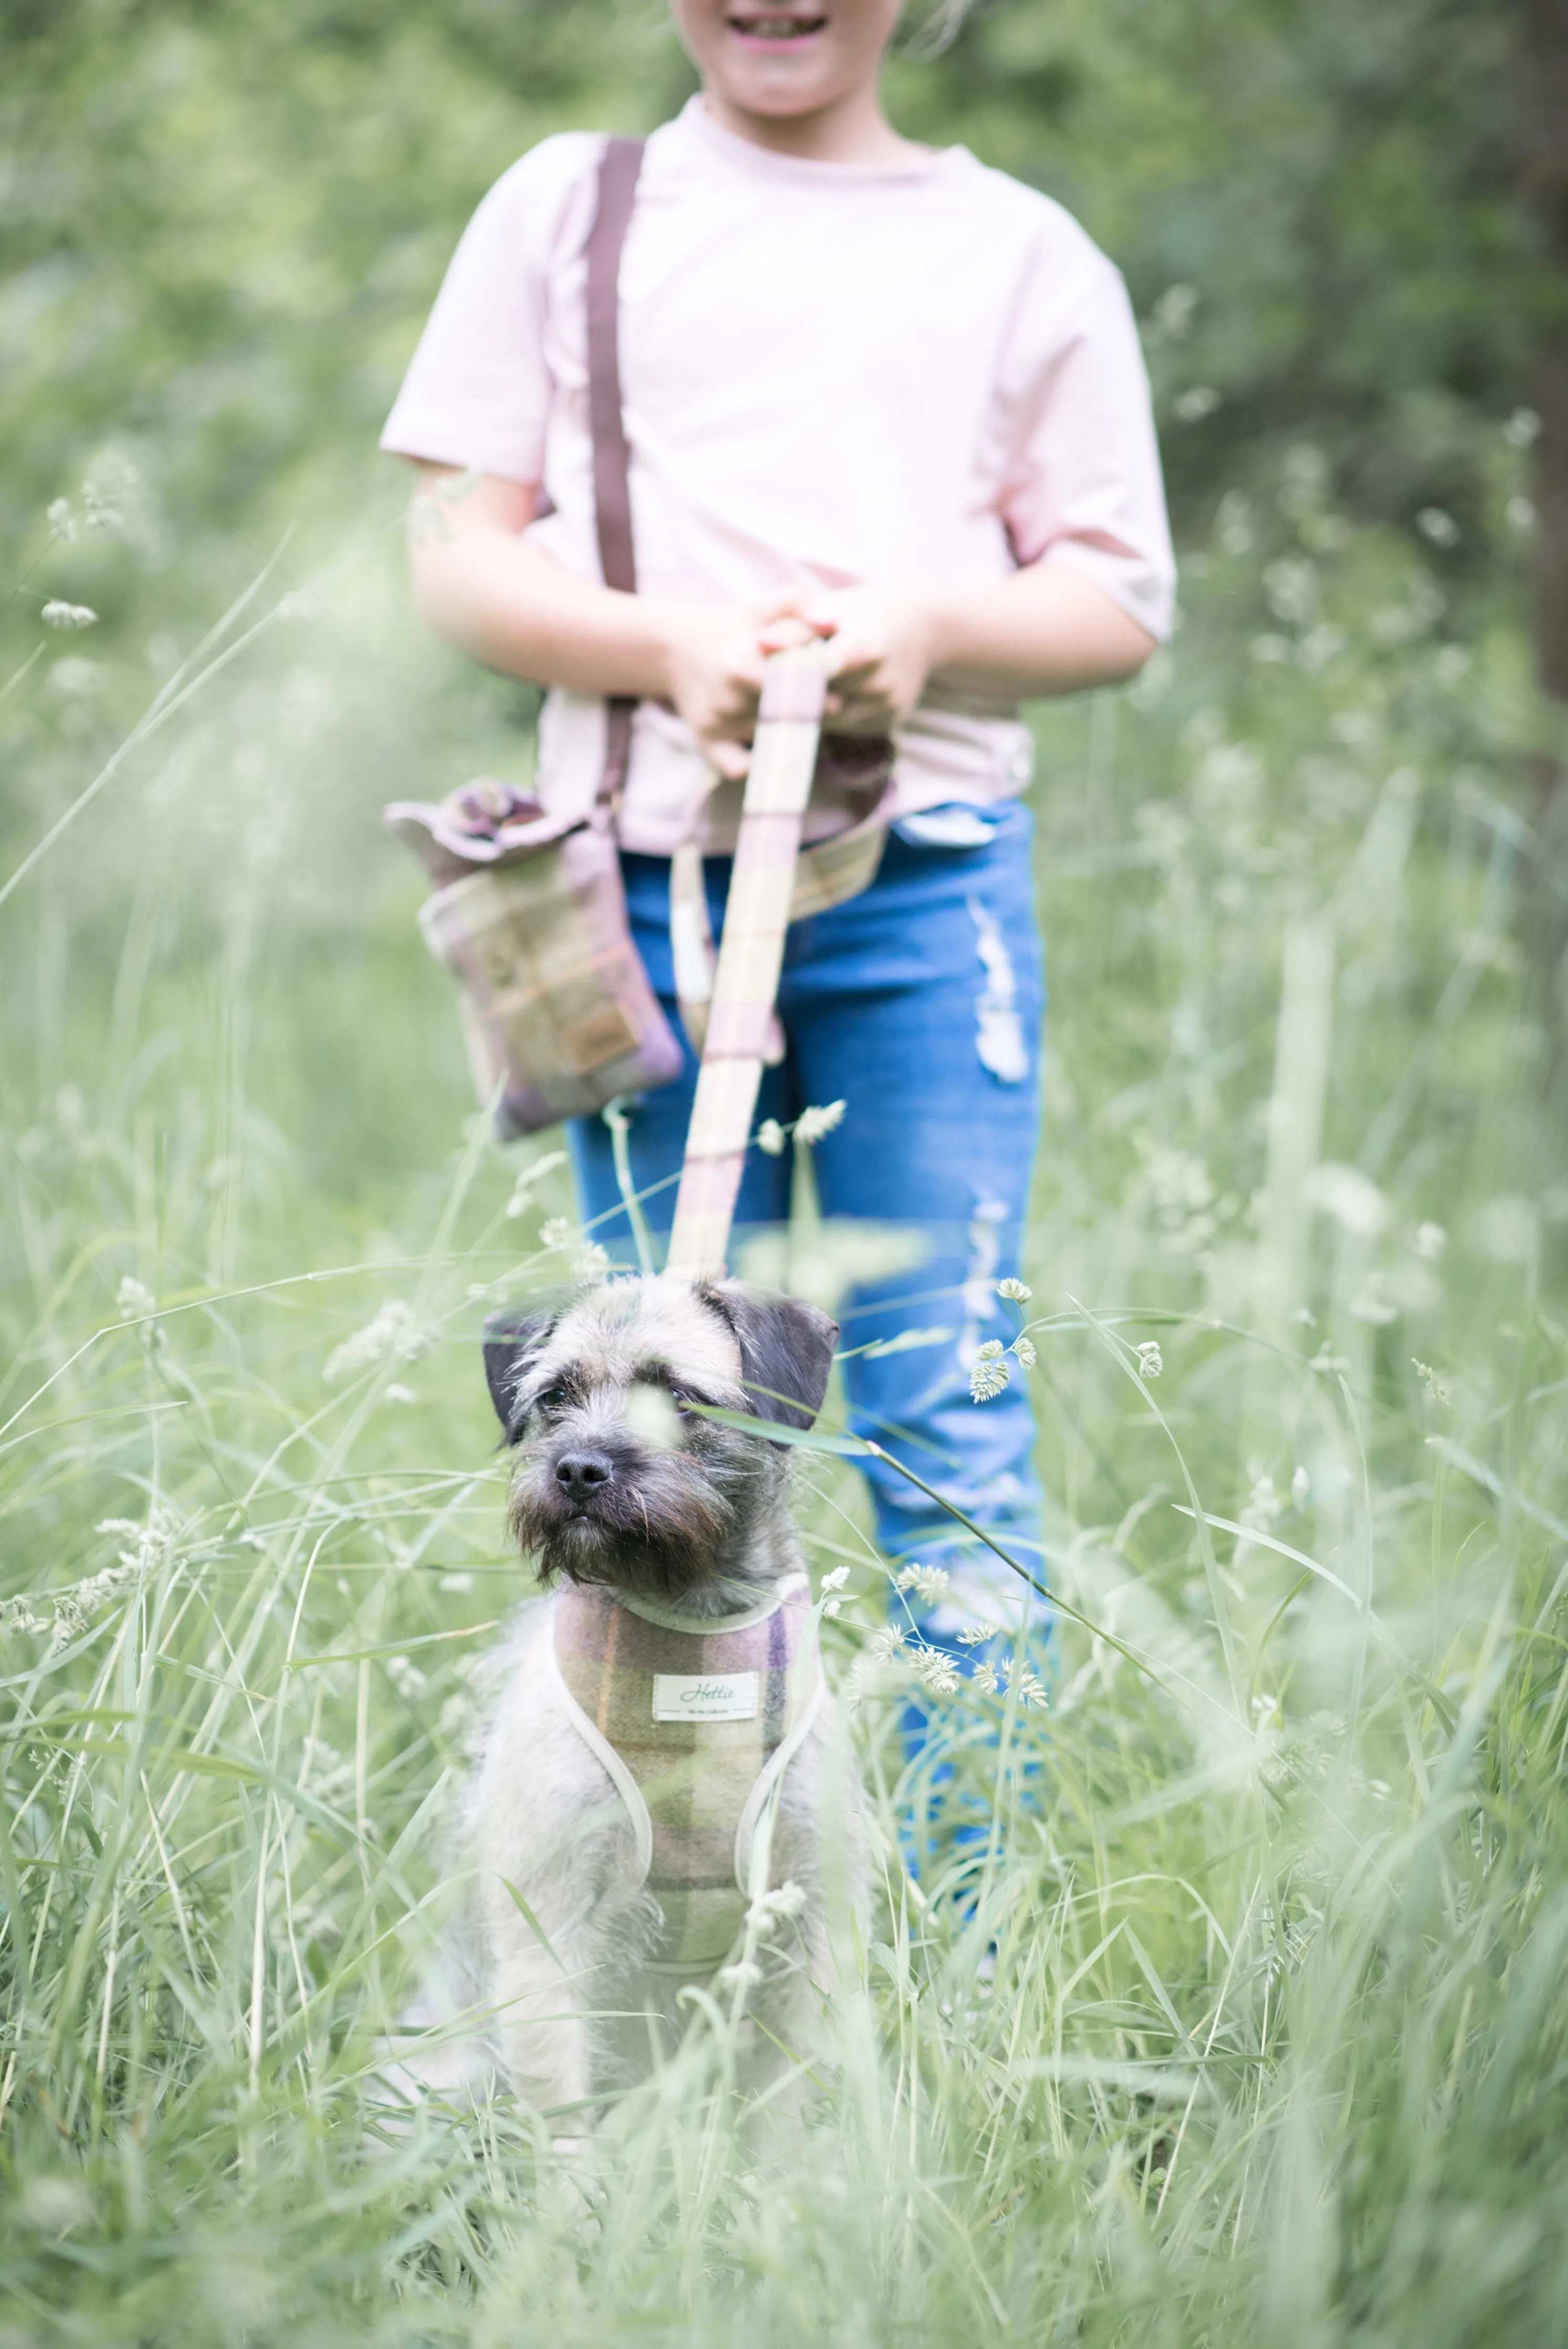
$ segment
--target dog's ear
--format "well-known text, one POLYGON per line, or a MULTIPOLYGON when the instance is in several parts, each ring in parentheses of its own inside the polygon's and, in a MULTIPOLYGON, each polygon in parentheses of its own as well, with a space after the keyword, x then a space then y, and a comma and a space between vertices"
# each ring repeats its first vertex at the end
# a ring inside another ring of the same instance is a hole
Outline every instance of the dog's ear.
POLYGON ((515 1444, 521 1430, 516 1406, 516 1390, 531 1363, 550 1339, 570 1300, 571 1291, 562 1288, 523 1305, 505 1308, 487 1318, 483 1331, 483 1361, 490 1394, 508 1444, 515 1444))
POLYGON ((708 1297, 733 1330, 740 1346, 742 1381, 755 1416, 802 1431, 812 1426, 826 1394, 839 1330, 838 1324, 815 1306, 796 1299, 762 1290, 733 1280, 711 1286, 708 1297))

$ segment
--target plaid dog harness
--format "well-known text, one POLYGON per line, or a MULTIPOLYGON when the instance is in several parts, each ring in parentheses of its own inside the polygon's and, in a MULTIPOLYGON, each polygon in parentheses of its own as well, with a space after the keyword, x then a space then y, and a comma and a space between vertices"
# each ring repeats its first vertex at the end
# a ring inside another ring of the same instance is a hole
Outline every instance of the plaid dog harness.
POLYGON ((608 1774, 629 1815, 636 1835, 636 1881, 657 1895, 664 1914, 664 1933, 649 1962, 657 1971, 700 1981, 729 1955, 749 1906, 756 1832, 817 1712, 824 1686, 812 1626, 809 1585, 796 1573, 750 1612, 718 1619, 689 1618, 646 1599, 632 1601, 601 1588, 564 1587, 556 1602, 552 1647, 561 1686, 577 1731, 608 1774))

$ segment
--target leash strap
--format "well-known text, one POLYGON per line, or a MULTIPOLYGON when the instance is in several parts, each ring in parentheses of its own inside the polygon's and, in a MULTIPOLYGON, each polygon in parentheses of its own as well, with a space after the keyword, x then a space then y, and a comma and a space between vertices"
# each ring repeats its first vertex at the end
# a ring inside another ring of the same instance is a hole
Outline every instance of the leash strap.
MULTIPOLYGON (((618 282, 621 257, 644 153, 643 140, 611 137, 606 143, 598 171, 597 210, 586 245, 588 398, 597 534, 604 585, 633 595, 637 585, 629 492, 629 451, 622 412, 618 331, 618 282)), ((635 698, 615 697, 607 702, 606 757, 596 800, 599 810, 611 811, 625 785, 629 761, 635 698)))
POLYGON ((772 1022, 794 885, 802 823, 815 770, 828 673, 827 648, 816 644, 772 655, 766 665, 711 1004, 674 1216, 667 1269, 687 1278, 722 1277, 772 1022))

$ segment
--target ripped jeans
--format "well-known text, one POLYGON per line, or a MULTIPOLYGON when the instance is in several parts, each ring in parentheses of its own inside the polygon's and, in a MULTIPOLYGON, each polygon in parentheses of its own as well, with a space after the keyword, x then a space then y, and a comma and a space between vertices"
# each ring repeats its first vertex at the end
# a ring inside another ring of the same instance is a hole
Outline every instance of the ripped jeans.
MULTIPOLYGON (((891 833, 876 880, 862 895, 789 929, 778 1006, 788 1050, 783 1064, 763 1071, 756 1120, 791 1121, 806 1106, 846 1101, 845 1118, 812 1152, 820 1213, 838 1225, 827 1245, 853 1276, 838 1307, 850 1426, 879 1442, 1039 1573, 1044 1557, 1031 1410, 1022 1371, 994 1401, 972 1402, 969 1373, 981 1343, 1017 1333, 1017 1309, 996 1297, 998 1280, 1016 1273, 1040 1120, 1044 978, 1031 870, 1032 813, 1017 801, 994 807, 946 809, 908 819, 891 833), (855 1350, 911 1332, 929 1333, 925 1343, 876 1356, 855 1350), (839 1218, 882 1227, 855 1236, 839 1218), (899 1234, 907 1262, 895 1270, 899 1234)), ((940 1639, 980 1616, 1018 1626, 1025 1588, 1004 1565, 888 1466, 867 1462, 879 1547, 894 1561, 944 1566, 952 1586, 938 1606, 910 1605, 925 1634, 940 1639)), ((628 1140, 632 1176, 652 1233, 668 1232, 696 1079, 691 1051, 682 1078, 632 1104, 628 1140)), ((770 1156, 753 1144, 740 1192, 731 1266, 766 1280, 784 1272, 778 1234, 790 1214, 793 1154, 770 1156)), ((568 1129, 583 1218, 617 1262, 636 1263, 606 1127, 594 1118, 568 1129)), ((679 1033, 669 936, 669 861, 628 854, 623 859, 632 930, 653 983, 679 1033)), ((705 870, 714 936, 721 932, 730 862, 712 857, 705 870)))

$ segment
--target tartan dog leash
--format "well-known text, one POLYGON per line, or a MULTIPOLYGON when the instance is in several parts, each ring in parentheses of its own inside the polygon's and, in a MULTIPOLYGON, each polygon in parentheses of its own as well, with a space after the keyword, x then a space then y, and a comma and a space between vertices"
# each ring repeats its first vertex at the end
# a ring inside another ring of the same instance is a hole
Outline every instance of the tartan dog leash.
POLYGON ((830 660, 826 646, 816 643, 775 653, 767 659, 733 864, 728 903, 666 1264, 670 1273, 691 1279, 722 1277, 774 1013, 794 889, 803 820, 815 767, 830 660))

